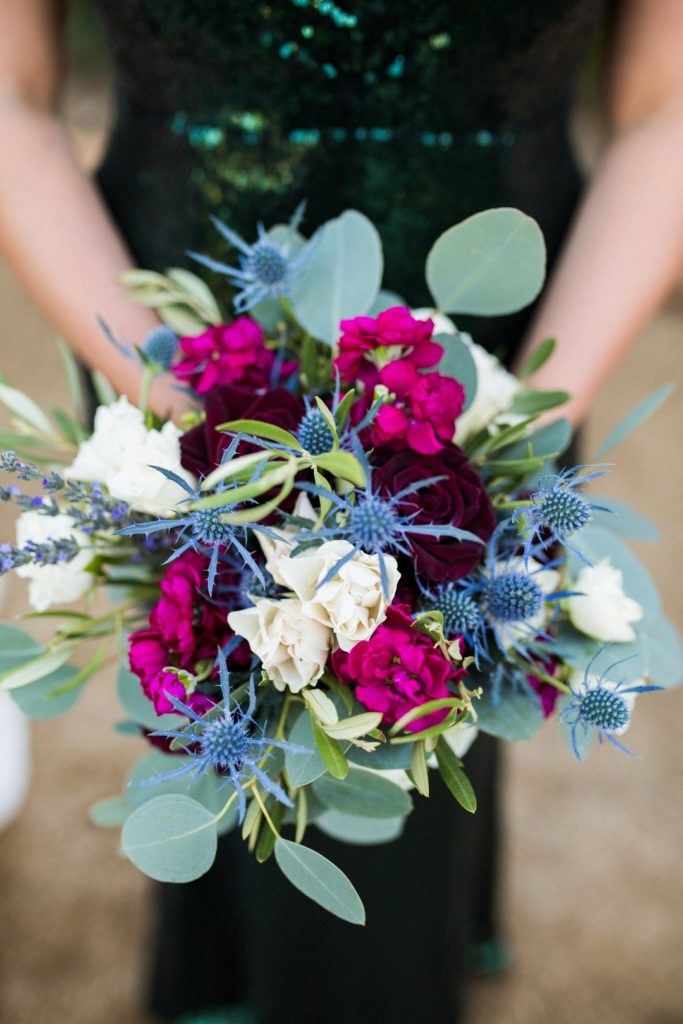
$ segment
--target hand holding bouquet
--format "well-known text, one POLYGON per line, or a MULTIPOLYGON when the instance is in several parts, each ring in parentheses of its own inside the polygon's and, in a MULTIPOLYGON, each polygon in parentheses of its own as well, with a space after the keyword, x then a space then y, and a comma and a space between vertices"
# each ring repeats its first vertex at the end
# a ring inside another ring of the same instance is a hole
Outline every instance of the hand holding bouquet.
MULTIPOLYGON (((0 682, 30 715, 51 715, 67 709, 107 657, 122 657, 117 692, 129 719, 118 727, 143 737, 150 751, 131 774, 124 795, 101 801, 91 812, 98 824, 122 827, 123 852, 152 878, 183 883, 211 867, 219 834, 237 827, 259 862, 273 856, 291 882, 331 912, 355 924, 364 921, 362 901, 345 875, 304 841, 315 828, 349 843, 382 842, 398 837, 415 801, 427 797, 436 771, 466 812, 477 806, 462 760, 479 729, 509 740, 527 739, 552 715, 580 760, 596 738, 622 749, 637 695, 679 682, 682 662, 677 634, 661 612, 655 587, 618 534, 651 529, 641 516, 595 497, 592 484, 608 470, 604 464, 559 469, 558 460, 571 441, 569 425, 561 419, 539 428, 535 419, 566 400, 565 392, 533 392, 524 381, 552 354, 552 340, 541 344, 518 380, 453 325, 447 314, 501 315, 523 307, 537 295, 543 281, 544 249, 538 226, 516 210, 493 210, 472 217, 438 238, 426 263, 434 310, 412 311, 397 297, 380 291, 382 256, 378 234, 363 215, 349 210, 306 241, 299 232, 300 215, 247 244, 218 221, 217 228, 239 255, 239 266, 195 257, 234 288, 237 317, 230 321, 205 283, 186 270, 126 274, 134 298, 158 309, 166 323, 137 350, 111 340, 146 367, 146 385, 164 369, 202 405, 180 429, 147 410, 144 387, 139 409, 98 381, 102 401, 88 437, 77 415, 59 414, 55 427, 31 399, 2 384, 0 395, 15 419, 0 466, 11 477, 0 496, 18 506, 17 542, 0 547, 0 569, 28 577, 35 614, 53 616, 58 625, 47 648, 13 625, 1 625, 0 682), (113 607, 96 616, 89 600, 98 586, 108 590, 113 607), (100 644, 84 665, 69 664, 80 645, 100 644), (85 598, 85 612, 60 607, 85 598)), ((662 399, 663 392, 643 403, 602 447, 599 458, 662 399)))

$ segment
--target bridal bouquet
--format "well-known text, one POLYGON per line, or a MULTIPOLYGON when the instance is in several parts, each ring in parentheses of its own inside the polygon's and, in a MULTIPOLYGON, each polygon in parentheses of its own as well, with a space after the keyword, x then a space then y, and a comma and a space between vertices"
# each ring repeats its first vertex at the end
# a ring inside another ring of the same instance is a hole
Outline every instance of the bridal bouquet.
POLYGON ((185 269, 125 274, 133 298, 157 309, 165 323, 136 350, 109 334, 125 355, 144 364, 144 384, 138 408, 96 377, 100 402, 88 437, 76 368, 65 353, 76 410, 49 418, 30 398, 1 382, 0 398, 12 413, 13 429, 2 435, 0 498, 19 507, 16 542, 0 545, 0 570, 28 578, 30 605, 55 626, 46 647, 12 623, 0 626, 0 683, 29 715, 48 717, 67 710, 107 659, 119 659, 118 694, 127 719, 116 728, 140 736, 148 753, 133 770, 122 795, 102 800, 90 812, 96 824, 122 828, 122 850, 143 872, 163 881, 186 882, 209 870, 220 834, 237 827, 259 862, 273 857, 289 881, 329 911, 355 924, 364 922, 363 905, 348 877, 315 850, 314 828, 349 843, 381 843, 399 837, 414 802, 444 783, 467 813, 476 811, 476 798, 462 763, 479 730, 510 740, 528 739, 554 716, 579 760, 597 738, 623 750, 637 695, 679 682, 682 662, 677 634, 661 611, 655 586, 619 536, 651 537, 652 526, 634 511, 596 497, 593 484, 607 471, 602 456, 663 399, 665 389, 645 401, 608 438, 592 465, 563 468, 559 461, 570 441, 569 424, 560 418, 536 427, 535 420, 567 399, 565 392, 535 392, 524 382, 552 353, 553 341, 541 344, 517 379, 455 326, 448 314, 505 315, 533 301, 544 279, 544 246, 537 224, 516 210, 479 213, 441 235, 428 256, 426 274, 435 308, 411 311, 399 297, 380 290, 383 251, 372 223, 350 210, 306 240, 299 232, 300 215, 249 243, 216 221, 236 263, 194 257, 233 290, 235 316, 227 317, 204 281, 185 269), (171 373, 194 407, 181 426, 157 418, 146 405, 149 383, 159 373, 171 373))

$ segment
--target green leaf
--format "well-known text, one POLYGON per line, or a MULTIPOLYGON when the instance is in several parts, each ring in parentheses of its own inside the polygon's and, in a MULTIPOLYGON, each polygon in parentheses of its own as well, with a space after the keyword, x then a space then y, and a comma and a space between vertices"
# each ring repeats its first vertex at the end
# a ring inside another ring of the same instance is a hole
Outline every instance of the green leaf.
POLYGON ((594 524, 623 536, 643 541, 655 542, 660 539, 661 533, 658 527, 649 519, 633 507, 610 496, 600 496, 591 491, 590 496, 590 502, 610 508, 609 513, 598 509, 593 512, 593 520, 594 524))
POLYGON ((662 615, 649 625, 647 632, 649 642, 648 673, 654 683, 668 688, 680 685, 683 680, 683 646, 680 633, 669 619, 662 615))
POLYGON ((305 895, 336 916, 353 924, 361 925, 365 924, 365 912, 359 896, 352 884, 343 872, 320 854, 309 848, 278 837, 275 844, 275 857, 279 867, 290 882, 305 895))
POLYGON ((52 425, 42 410, 31 398, 20 391, 4 383, 0 383, 0 402, 5 405, 12 415, 21 420, 40 432, 51 436, 54 432, 52 425))
POLYGON ((545 247, 542 234, 536 222, 517 209, 499 208, 478 213, 449 229, 437 239, 428 256, 426 271, 428 285, 438 307, 441 311, 489 316, 513 313, 531 303, 541 291, 545 273, 545 247))
POLYGON ((222 318, 220 310, 212 293, 206 284, 200 277, 184 268, 171 268, 167 270, 167 278, 182 290, 192 300, 192 304, 206 319, 208 323, 219 324, 222 318))
POLYGON ((539 343, 529 356, 518 375, 521 380, 525 380, 539 370, 547 361, 553 353, 556 346, 556 340, 553 338, 547 338, 539 343))
POLYGON ((206 322, 204 318, 195 314, 189 310, 187 306, 181 303, 165 304, 157 310, 160 319, 180 336, 196 336, 206 329, 206 322))
POLYGON ((84 403, 82 379, 82 371, 70 348, 60 339, 57 343, 61 357, 66 373, 75 421, 79 425, 81 437, 86 436, 81 423, 84 416, 84 403))
POLYGON ((312 719, 309 711, 303 711, 295 722, 288 737, 289 742, 307 749, 308 753, 298 753, 287 750, 285 757, 285 767, 290 785, 296 787, 307 785, 314 781, 324 774, 326 767, 322 756, 316 744, 312 729, 312 719))
POLYGON ((327 770, 335 779, 341 780, 346 778, 349 772, 348 762, 341 750, 337 741, 328 736, 322 729, 316 720, 311 717, 312 733, 327 770))
POLYGON ((595 454, 595 458, 602 457, 624 439, 638 426, 658 409, 661 404, 665 401, 675 388, 675 383, 671 382, 665 385, 647 397, 639 403, 614 427, 595 454))
POLYGON ((395 745, 384 743, 378 746, 374 751, 370 752, 363 750, 359 747, 351 746, 347 753, 348 760, 360 767, 377 770, 410 769, 412 761, 412 752, 409 746, 395 745))
POLYGON ((365 485, 365 474, 357 458, 349 452, 339 451, 316 456, 314 460, 316 466, 320 469, 333 475, 338 478, 349 482, 361 488, 365 485))
POLYGON ((407 306, 406 301, 397 293, 390 290, 381 289, 378 293, 373 303, 367 311, 368 316, 375 318, 387 309, 399 306, 407 306))
POLYGON ((469 780, 463 769, 459 760, 443 737, 437 743, 435 752, 440 773, 446 785, 459 804, 468 812, 473 813, 477 810, 476 796, 469 780))
POLYGON ((425 797, 429 797, 429 773, 426 758, 424 741, 419 741, 413 745, 413 751, 411 769, 411 775, 414 783, 419 793, 425 797))
POLYGON ((0 673, 4 673, 38 656, 45 651, 44 646, 40 644, 29 634, 12 624, 0 622, 0 673))
MULTIPOLYGON (((653 619, 661 614, 661 603, 657 588, 649 573, 634 554, 615 533, 601 526, 590 524, 572 537, 571 545, 581 551, 591 564, 595 565, 602 559, 607 558, 613 566, 622 572, 624 589, 627 595, 637 601, 653 619)), ((569 566, 574 580, 585 564, 577 555, 570 551, 569 556, 569 566)))
POLYGON ((488 461, 487 466, 492 474, 504 476, 526 475, 542 469, 548 456, 529 456, 529 457, 517 459, 497 459, 488 461))
POLYGON ((131 813, 131 806, 122 796, 116 795, 98 801, 89 808, 89 820, 96 826, 109 829, 120 828, 131 813))
POLYGON ((572 436, 572 429, 570 423, 565 419, 561 418, 537 430, 530 433, 522 440, 516 442, 499 453, 507 459, 515 459, 528 457, 530 447, 533 456, 546 456, 562 454, 570 444, 572 436))
POLYGON ((533 416, 565 403, 571 396, 567 391, 559 390, 538 391, 529 389, 521 391, 514 398, 509 410, 510 413, 526 416, 533 416))
POLYGON ((490 690, 485 690, 483 697, 476 703, 477 723, 482 731, 501 738, 513 741, 531 738, 540 728, 543 723, 543 714, 538 700, 523 693, 510 692, 502 694, 499 701, 495 706, 491 698, 490 690))
POLYGON ((104 375, 99 371, 92 371, 90 375, 97 399, 99 405, 109 405, 114 403, 117 399, 117 394, 113 387, 104 375))
MULTIPOLYGON (((257 845, 255 855, 258 863, 263 863, 267 861, 273 853, 276 839, 276 835, 266 822, 261 831, 257 845)), ((285 808, 280 802, 274 801, 269 809, 269 813, 275 827, 279 831, 284 815, 285 808)))
POLYGON ((298 322, 310 334, 331 346, 337 342, 340 320, 365 313, 375 300, 380 286, 383 266, 381 242, 375 227, 364 215, 354 210, 347 210, 340 217, 325 223, 310 244, 312 249, 304 271, 292 287, 292 308, 298 322))
POLYGON ((350 814, 368 817, 387 818, 399 817, 410 812, 412 805, 411 797, 399 786, 387 779, 359 768, 351 768, 345 780, 339 780, 324 776, 318 779, 313 786, 313 790, 322 802, 331 809, 350 814))
POLYGON ((406 816, 389 819, 377 819, 346 814, 336 811, 328 810, 323 814, 315 819, 315 826, 325 834, 339 841, 354 845, 377 845, 393 841, 402 834, 406 820, 406 816))
POLYGON ((56 717, 68 711, 78 700, 82 690, 81 685, 74 685, 81 675, 81 671, 75 667, 63 666, 45 677, 16 689, 10 691, 12 698, 28 718, 36 719, 47 719, 56 717))
POLYGON ((0 689, 13 690, 27 685, 48 676, 64 665, 68 660, 72 652, 71 646, 67 648, 54 651, 48 651, 16 667, 0 673, 0 689))
POLYGON ((462 412, 469 408, 476 394, 477 386, 477 374, 475 362, 468 345, 457 335, 436 335, 433 339, 443 346, 444 354, 439 364, 436 368, 439 373, 457 380, 465 389, 465 401, 462 412))
POLYGON ((342 720, 332 725, 324 725, 325 732, 331 737, 338 740, 343 739, 355 739, 366 735, 380 725, 383 717, 380 712, 365 712, 342 720))
POLYGON ((281 444, 299 451, 301 447, 297 438, 290 432, 275 425, 256 420, 246 419, 239 419, 220 424, 215 429, 221 431, 240 433, 246 433, 281 444))
POLYGON ((178 883, 191 881, 206 873, 214 861, 217 848, 216 816, 198 802, 184 795, 168 794, 154 798, 132 812, 123 826, 121 841, 123 853, 143 872, 157 881, 178 883))

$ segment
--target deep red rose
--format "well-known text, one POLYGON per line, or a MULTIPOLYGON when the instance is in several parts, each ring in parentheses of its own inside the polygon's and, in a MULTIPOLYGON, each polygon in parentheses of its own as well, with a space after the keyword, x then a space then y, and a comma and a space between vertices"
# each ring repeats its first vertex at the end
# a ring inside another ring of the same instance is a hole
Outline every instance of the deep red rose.
POLYGON ((216 430, 217 425, 239 419, 253 419, 276 425, 292 432, 296 431, 305 413, 305 407, 302 400, 283 387, 277 387, 258 395, 247 389, 231 386, 217 388, 208 394, 205 405, 206 420, 182 436, 180 440, 182 466, 198 476, 206 476, 220 464, 222 454, 232 441, 232 436, 216 430))
MULTIPOLYGON (((553 714, 556 703, 562 692, 551 683, 544 679, 531 673, 526 675, 527 681, 533 690, 537 693, 542 711, 545 718, 549 717, 553 714)), ((554 677, 558 664, 554 659, 551 658, 542 663, 539 663, 542 670, 547 674, 554 677)))
MULTIPOLYGON (((465 675, 464 669, 455 669, 428 637, 414 628, 414 621, 406 605, 392 605, 387 611, 387 618, 375 631, 369 640, 358 642, 348 654, 338 649, 332 656, 332 666, 339 680, 345 685, 353 687, 356 697, 368 710, 381 712, 384 724, 391 725, 409 711, 432 700, 453 696, 447 684, 465 675)), ((430 713, 406 725, 407 731, 416 732, 441 722, 448 713, 447 709, 430 713)))
MULTIPOLYGON (((494 511, 479 475, 470 465, 462 451, 454 445, 448 445, 434 455, 417 457, 411 450, 388 456, 384 449, 378 449, 374 455, 373 485, 383 494, 392 496, 430 477, 443 477, 440 481, 406 496, 398 503, 402 513, 412 516, 415 525, 452 525, 472 532, 486 542, 497 527, 494 511)), ((483 543, 411 535, 410 540, 416 571, 428 580, 435 582, 455 581, 468 575, 482 559, 485 549, 483 543)))

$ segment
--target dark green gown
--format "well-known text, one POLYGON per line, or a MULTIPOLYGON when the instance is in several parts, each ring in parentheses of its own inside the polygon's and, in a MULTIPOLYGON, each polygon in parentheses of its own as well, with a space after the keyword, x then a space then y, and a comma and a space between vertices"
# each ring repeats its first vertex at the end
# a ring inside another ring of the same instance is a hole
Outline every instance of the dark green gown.
MULTIPOLYGON (((515 205, 536 218, 544 231, 551 265, 565 234, 581 188, 567 135, 568 114, 581 61, 605 4, 602 0, 321 0, 102 0, 99 4, 114 56, 118 87, 118 116, 98 179, 102 193, 140 265, 160 269, 181 263, 188 248, 225 258, 228 254, 208 219, 214 213, 251 241, 258 219, 268 225, 286 219, 302 199, 308 200, 306 230, 351 206, 365 212, 379 228, 385 251, 385 286, 398 292, 412 305, 428 303, 422 267, 430 246, 441 230, 483 208, 515 205)), ((207 1006, 247 1002, 263 1024, 362 1024, 384 1018, 392 1024, 456 1024, 467 973, 466 944, 494 931, 498 836, 497 748, 482 735, 467 756, 465 765, 479 795, 480 809, 473 818, 457 807, 435 777, 431 800, 419 799, 400 841, 368 849, 339 844, 312 829, 307 841, 340 865, 356 883, 368 910, 368 927, 356 929, 325 914, 282 880, 273 864, 255 865, 234 834, 222 841, 217 864, 205 878, 188 886, 160 887, 151 1001, 153 1010, 165 1018, 207 1006)), ((528 311, 518 316, 458 323, 509 360, 528 320, 528 311)))

